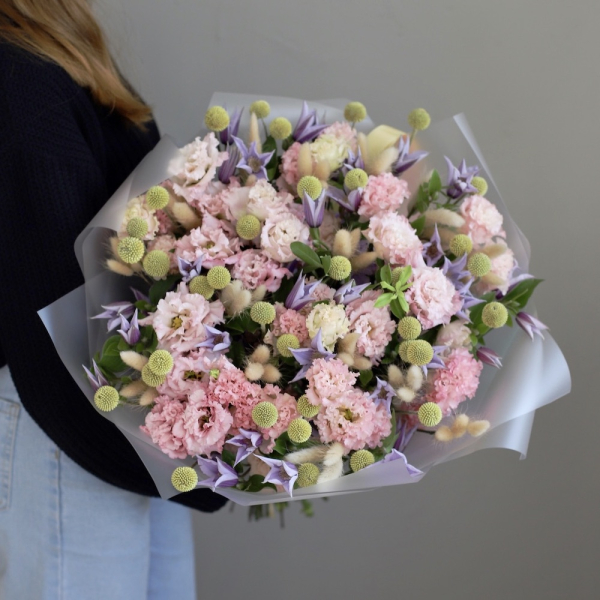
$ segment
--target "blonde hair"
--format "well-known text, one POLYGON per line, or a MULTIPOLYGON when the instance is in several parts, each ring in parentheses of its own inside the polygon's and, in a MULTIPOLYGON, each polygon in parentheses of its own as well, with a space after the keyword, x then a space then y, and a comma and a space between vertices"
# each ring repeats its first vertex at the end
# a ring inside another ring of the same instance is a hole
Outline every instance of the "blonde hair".
POLYGON ((94 99, 100 104, 108 107, 139 127, 151 119, 151 109, 132 92, 122 78, 110 55, 101 29, 86 0, 0 0, 0 38, 12 44, 59 65, 81 86, 89 89, 94 99))

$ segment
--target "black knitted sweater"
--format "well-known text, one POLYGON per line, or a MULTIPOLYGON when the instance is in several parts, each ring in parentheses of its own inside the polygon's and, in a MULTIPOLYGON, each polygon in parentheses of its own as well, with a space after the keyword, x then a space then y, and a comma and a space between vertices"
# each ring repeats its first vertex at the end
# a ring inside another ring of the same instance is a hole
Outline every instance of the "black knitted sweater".
MULTIPOLYGON (((158 496, 156 487, 134 449, 115 426, 95 411, 62 364, 37 312, 84 282, 73 249, 74 240, 138 163, 158 143, 159 135, 155 123, 149 124, 145 132, 129 124, 118 115, 95 103, 87 90, 77 85, 63 69, 4 43, 0 43, 0 366, 7 363, 24 407, 43 430, 65 453, 85 469, 106 482, 142 495, 158 496)), ((176 497, 174 501, 208 512, 217 510, 225 503, 224 499, 208 490, 199 489, 176 497)))

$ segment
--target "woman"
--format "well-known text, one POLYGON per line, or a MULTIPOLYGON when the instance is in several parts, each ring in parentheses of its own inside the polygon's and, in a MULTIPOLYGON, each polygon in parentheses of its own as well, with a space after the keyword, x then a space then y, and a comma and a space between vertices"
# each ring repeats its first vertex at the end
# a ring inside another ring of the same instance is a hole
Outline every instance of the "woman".
MULTIPOLYGON (((85 0, 0 0, 0 367, 0 598, 15 599, 91 599, 195 598, 190 516, 186 508, 156 499, 156 487, 133 449, 119 431, 92 408, 60 361, 36 312, 83 283, 73 249, 74 239, 147 152, 151 150, 160 138, 149 108, 126 86, 110 57, 101 32, 85 0)), ((203 489, 177 497, 175 501, 207 512, 221 508, 224 499, 203 489)))

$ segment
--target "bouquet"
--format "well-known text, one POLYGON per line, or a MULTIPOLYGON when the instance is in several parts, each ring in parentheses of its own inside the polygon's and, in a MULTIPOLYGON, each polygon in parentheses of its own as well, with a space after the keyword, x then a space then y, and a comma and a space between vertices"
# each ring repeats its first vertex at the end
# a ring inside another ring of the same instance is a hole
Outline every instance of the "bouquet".
POLYGON ((361 102, 349 102, 342 109, 278 99, 248 102, 246 97, 233 96, 214 101, 204 117, 208 132, 179 150, 165 137, 77 240, 76 247, 87 285, 41 312, 63 359, 82 386, 80 359, 91 357, 84 367, 90 400, 130 438, 165 498, 203 485, 239 503, 259 507, 276 502, 312 498, 418 481, 431 466, 482 447, 503 446, 525 452, 534 410, 568 391, 569 377, 563 358, 532 309, 524 310, 540 281, 527 272, 528 244, 508 215, 463 117, 430 126, 430 115, 421 108, 408 113, 408 133, 386 126, 373 127, 361 102), (87 315, 66 332, 59 315, 76 310, 87 315))

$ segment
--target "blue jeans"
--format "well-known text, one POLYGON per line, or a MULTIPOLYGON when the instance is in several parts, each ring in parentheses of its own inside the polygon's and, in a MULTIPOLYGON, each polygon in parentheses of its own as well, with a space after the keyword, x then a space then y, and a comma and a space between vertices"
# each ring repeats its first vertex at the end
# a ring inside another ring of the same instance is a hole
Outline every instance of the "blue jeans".
POLYGON ((101 481, 81 468, 55 446, 21 406, 7 367, 0 369, 0 597, 4 600, 195 600, 195 572, 191 517, 189 509, 176 504, 127 492, 101 481))

